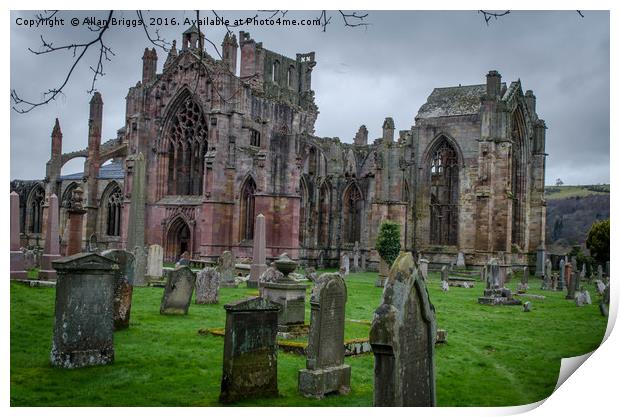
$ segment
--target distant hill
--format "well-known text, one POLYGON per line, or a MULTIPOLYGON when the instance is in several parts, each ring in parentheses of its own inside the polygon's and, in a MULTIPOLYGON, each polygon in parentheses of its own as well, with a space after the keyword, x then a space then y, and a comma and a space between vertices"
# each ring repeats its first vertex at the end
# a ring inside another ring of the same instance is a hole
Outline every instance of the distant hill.
POLYGON ((572 245, 583 244, 592 224, 598 220, 608 219, 610 215, 610 184, 602 185, 564 186, 549 186, 545 188, 545 197, 547 201, 546 240, 548 244, 558 243, 572 245))

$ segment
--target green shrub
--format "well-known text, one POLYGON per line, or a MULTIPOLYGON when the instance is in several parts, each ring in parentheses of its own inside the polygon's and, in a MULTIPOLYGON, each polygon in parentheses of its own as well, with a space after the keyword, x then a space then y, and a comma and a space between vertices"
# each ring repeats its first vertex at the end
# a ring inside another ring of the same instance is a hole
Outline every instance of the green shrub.
POLYGON ((588 234, 586 241, 586 246, 590 251, 591 254, 594 259, 602 265, 610 259, 610 219, 601 221, 595 222, 592 226, 588 234))
POLYGON ((376 249, 381 257, 388 265, 390 267, 399 254, 401 249, 400 240, 400 224, 387 220, 381 224, 376 243, 376 249))

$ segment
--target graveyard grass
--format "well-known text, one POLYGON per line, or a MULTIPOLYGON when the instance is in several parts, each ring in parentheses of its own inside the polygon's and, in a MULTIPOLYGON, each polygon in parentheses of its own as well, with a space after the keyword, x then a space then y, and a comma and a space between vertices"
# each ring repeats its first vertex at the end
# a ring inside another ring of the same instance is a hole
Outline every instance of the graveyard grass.
MULTIPOLYGON (((188 316, 163 316, 158 314, 163 288, 135 288, 129 329, 115 332, 115 361, 113 365, 70 370, 52 368, 49 362, 54 310, 54 289, 28 287, 11 282, 11 406, 218 406, 222 369, 223 337, 198 335, 198 329, 224 327, 224 303, 257 294, 257 290, 221 288, 219 305, 191 305, 188 316)), ((573 301, 564 299, 564 292, 541 291, 539 279, 530 279, 531 293, 546 295, 546 300, 532 300, 532 312, 524 313, 521 306, 483 306, 476 303, 484 284, 478 281, 473 289, 451 287, 448 293, 441 292, 439 273, 430 273, 429 293, 437 312, 438 327, 448 331, 448 344, 436 346, 437 406, 505 406, 532 403, 549 396, 555 387, 562 357, 578 356, 596 349, 602 340, 607 322, 598 309, 599 298, 593 285, 587 285, 594 303, 578 308, 573 301)), ((249 399, 233 404, 240 406, 372 406, 374 355, 368 354, 346 358, 346 363, 352 366, 351 393, 346 396, 329 396, 321 400, 306 399, 297 392, 297 371, 305 367, 305 357, 278 351, 278 381, 280 397, 275 399, 249 399)), ((358 273, 347 276, 348 295, 345 339, 368 336, 369 325, 351 320, 369 321, 380 301, 382 289, 374 287, 376 273, 358 273)), ((519 279, 518 273, 508 286, 514 289, 519 279)), ((308 305, 305 319, 309 320, 308 305)))

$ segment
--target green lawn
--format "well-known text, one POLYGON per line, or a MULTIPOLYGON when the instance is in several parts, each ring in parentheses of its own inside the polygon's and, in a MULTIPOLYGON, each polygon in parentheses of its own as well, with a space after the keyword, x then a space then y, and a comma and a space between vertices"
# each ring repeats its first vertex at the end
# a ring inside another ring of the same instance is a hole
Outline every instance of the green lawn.
MULTIPOLYGON (((115 333, 115 361, 113 365, 73 370, 54 369, 49 364, 54 308, 54 288, 33 288, 11 283, 11 406, 217 406, 221 379, 223 337, 198 335, 199 328, 224 327, 224 303, 255 294, 256 290, 222 288, 220 305, 191 305, 188 317, 162 316, 158 312, 163 288, 135 288, 130 328, 115 333)), ((520 306, 483 306, 476 303, 482 292, 482 282, 472 289, 452 288, 446 293, 441 292, 438 274, 431 273, 429 291, 437 312, 438 327, 448 331, 448 344, 436 346, 437 400, 439 406, 499 406, 531 403, 547 397, 555 387, 562 357, 581 355, 596 348, 604 335, 606 320, 598 312, 598 298, 593 287, 588 287, 595 304, 578 308, 561 293, 537 290, 541 282, 532 279, 530 293, 545 294, 546 300, 532 300, 533 311, 525 314, 520 306)), ((329 396, 322 400, 305 399, 297 393, 297 371, 305 367, 305 357, 280 352, 278 358, 278 378, 280 397, 276 399, 248 400, 236 404, 247 406, 372 406, 373 355, 367 354, 345 359, 352 368, 351 394, 344 396, 329 396)), ((347 319, 371 320, 373 311, 380 303, 381 289, 374 287, 375 273, 360 273, 347 276, 348 294, 347 319)), ((347 321, 347 338, 367 335, 368 326, 347 321)), ((508 285, 514 289, 518 276, 508 285)))

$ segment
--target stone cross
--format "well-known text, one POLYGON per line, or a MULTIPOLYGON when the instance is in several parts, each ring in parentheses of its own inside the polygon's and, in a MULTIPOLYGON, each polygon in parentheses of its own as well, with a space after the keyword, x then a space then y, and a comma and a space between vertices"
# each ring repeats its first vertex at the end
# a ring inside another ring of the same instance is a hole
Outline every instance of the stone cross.
POLYGON ((55 320, 52 347, 50 356, 52 367, 75 368, 112 363, 114 359, 113 328, 113 309, 114 289, 118 266, 113 260, 93 253, 79 253, 74 255, 55 260, 52 264, 58 275, 55 296, 55 320))
POLYGON ((263 214, 258 214, 254 225, 253 246, 253 259, 250 268, 250 277, 246 284, 250 288, 258 288, 260 277, 267 268, 266 259, 266 241, 265 218, 263 214))
POLYGON ((214 268, 207 267, 197 273, 195 293, 195 304, 217 304, 219 299, 219 288, 221 276, 219 272, 214 268))
POLYGON ((187 315, 195 285, 196 276, 188 266, 182 266, 177 268, 169 273, 160 307, 160 314, 183 315, 187 315))
POLYGON ((162 279, 163 273, 163 247, 157 244, 149 245, 147 259, 146 276, 146 280, 151 281, 151 280, 158 281, 162 279))
POLYGON ((349 257, 348 253, 344 252, 341 254, 340 261, 340 272, 343 276, 347 276, 349 274, 350 270, 349 257))
POLYGON ((41 269, 39 272, 39 278, 45 280, 56 280, 56 272, 52 267, 52 261, 60 258, 59 223, 59 210, 58 199, 56 195, 52 193, 48 200, 48 209, 47 222, 44 251, 41 264, 41 269))
POLYGON ((26 279, 27 275, 24 266, 24 255, 20 248, 20 220, 19 195, 14 191, 10 193, 10 279, 26 279))
POLYGON ((238 285, 235 279, 234 273, 235 271, 235 257, 231 251, 224 251, 218 259, 218 263, 217 270, 221 274, 221 278, 220 285, 223 287, 232 287, 236 288, 238 285))
POLYGON ((311 318, 309 338, 307 353, 306 369, 300 370, 298 376, 299 392, 306 397, 320 398, 329 393, 337 392, 341 394, 347 394, 350 390, 350 383, 351 369, 349 365, 344 364, 345 351, 344 346, 345 308, 347 297, 347 289, 344 281, 340 274, 332 273, 321 275, 313 287, 310 301, 311 307, 311 318))
POLYGON ((72 191, 72 194, 67 211, 68 213, 68 224, 67 228, 68 238, 66 253, 67 256, 73 255, 82 252, 83 226, 83 217, 86 211, 83 207, 83 189, 79 186, 72 191))
POLYGON ((262 298, 256 297, 230 303, 224 306, 226 314, 223 366, 220 397, 219 401, 223 403, 231 403, 241 399, 257 397, 278 397, 277 372, 277 346, 276 342, 278 315, 279 306, 262 298))
POLYGON ((132 253, 124 250, 116 249, 111 249, 101 253, 102 256, 112 260, 118 264, 119 268, 116 272, 115 280, 113 318, 114 318, 114 330, 124 329, 129 327, 130 314, 132 301, 134 265, 135 259, 132 253))
POLYGON ((369 339, 375 359, 374 372, 374 406, 436 406, 435 385, 434 350, 436 331, 435 310, 430 301, 426 287, 415 266, 411 253, 401 253, 394 263, 383 292, 382 303, 375 312, 370 331, 369 339))

